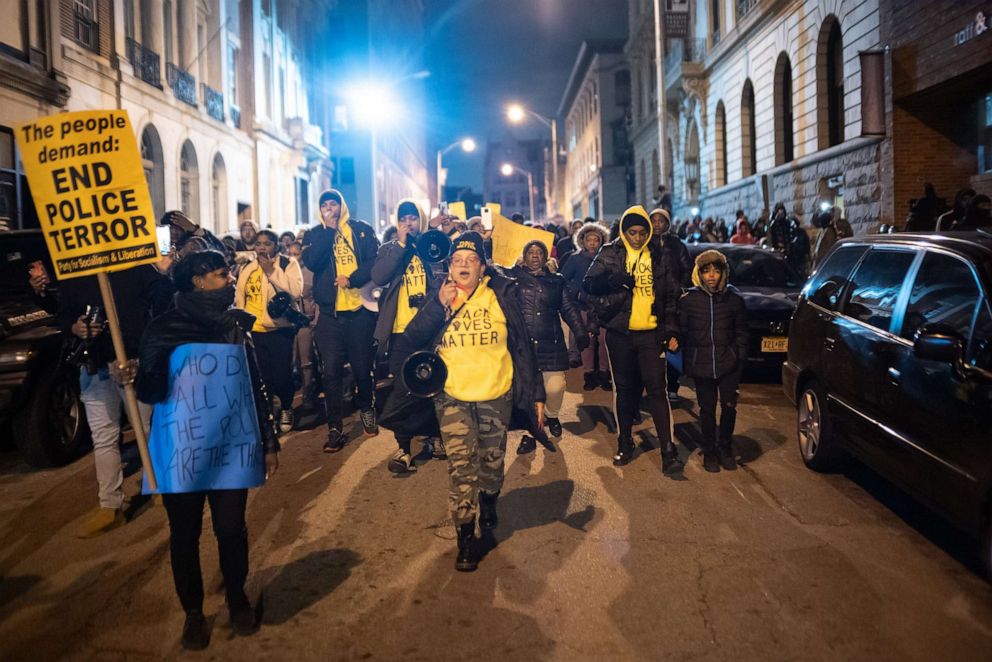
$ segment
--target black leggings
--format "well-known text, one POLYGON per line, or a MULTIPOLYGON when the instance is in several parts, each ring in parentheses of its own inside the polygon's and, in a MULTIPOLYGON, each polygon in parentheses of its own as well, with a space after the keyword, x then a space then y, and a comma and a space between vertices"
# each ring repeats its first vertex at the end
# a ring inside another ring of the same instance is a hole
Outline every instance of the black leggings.
POLYGON ((295 329, 285 328, 269 332, 254 332, 252 336, 255 346, 260 375, 269 390, 271 396, 278 397, 282 409, 292 409, 293 398, 295 391, 293 383, 293 348, 295 336, 295 329))
POLYGON ((661 330, 618 332, 608 328, 606 336, 606 341, 613 378, 616 401, 616 413, 621 441, 631 440, 634 413, 639 403, 642 384, 647 393, 646 405, 652 417, 659 440, 663 449, 672 444, 671 414, 666 387, 666 360, 662 355, 661 330))
POLYGON ((243 608, 249 604, 244 589, 248 571, 248 543, 245 517, 248 489, 233 490, 216 490, 174 494, 163 494, 163 502, 169 518, 171 562, 176 590, 184 611, 202 611, 204 594, 199 552, 199 543, 205 500, 210 504, 214 532, 217 539, 220 565, 229 609, 243 608))
POLYGON ((373 371, 374 355, 373 338, 376 322, 376 314, 362 308, 353 312, 321 312, 314 332, 314 336, 323 366, 323 383, 328 427, 340 430, 342 426, 343 410, 343 371, 345 362, 350 364, 357 389, 356 408, 360 410, 371 408, 374 403, 374 386, 373 371))
POLYGON ((718 448, 730 450, 736 418, 736 408, 740 375, 739 371, 735 370, 717 379, 694 378, 694 382, 699 410, 699 417, 703 440, 701 451, 712 452, 718 448), (716 407, 718 394, 721 407, 721 412, 718 432, 716 424, 716 407))

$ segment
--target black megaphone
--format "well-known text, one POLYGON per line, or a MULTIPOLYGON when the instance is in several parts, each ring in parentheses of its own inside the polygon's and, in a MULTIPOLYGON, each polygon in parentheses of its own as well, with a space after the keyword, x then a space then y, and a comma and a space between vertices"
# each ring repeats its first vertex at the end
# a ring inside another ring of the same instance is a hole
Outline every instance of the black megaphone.
POLYGON ((426 264, 433 264, 448 259, 452 245, 451 238, 441 230, 433 229, 426 232, 419 237, 417 241, 417 253, 421 260, 426 264))
POLYGON ((447 376, 447 367, 443 360, 435 351, 417 351, 412 354, 404 361, 401 371, 402 380, 411 395, 424 398, 432 398, 442 392, 447 376))

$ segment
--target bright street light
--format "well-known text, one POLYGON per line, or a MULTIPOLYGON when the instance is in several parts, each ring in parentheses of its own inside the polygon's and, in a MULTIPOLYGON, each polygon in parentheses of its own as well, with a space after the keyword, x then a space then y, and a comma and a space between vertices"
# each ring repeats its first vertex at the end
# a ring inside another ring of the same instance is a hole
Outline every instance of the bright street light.
POLYGON ((522 122, 529 115, 546 125, 551 129, 552 147, 551 151, 552 163, 552 195, 549 201, 546 189, 545 194, 546 209, 553 210, 554 214, 558 214, 558 162, 559 158, 557 136, 557 118, 548 118, 524 107, 518 103, 512 103, 506 107, 506 116, 511 123, 517 124, 522 122))
POLYGON ((461 141, 461 146, 462 150, 468 153, 474 152, 477 146, 475 141, 471 138, 466 138, 461 141))
POLYGON ((504 163, 501 167, 501 173, 505 176, 512 176, 514 169, 512 165, 508 163, 504 163))
POLYGON ((519 104, 514 103, 508 106, 506 110, 507 117, 511 123, 519 123, 523 121, 525 117, 525 109, 519 104))
POLYGON ((346 97, 348 104, 352 107, 353 115, 360 124, 370 127, 380 127, 392 121, 396 116, 396 110, 398 106, 391 91, 391 86, 379 82, 367 81, 356 84, 347 90, 346 97))
POLYGON ((699 207, 693 206, 690 210, 691 215, 694 217, 699 215, 700 211, 699 207))

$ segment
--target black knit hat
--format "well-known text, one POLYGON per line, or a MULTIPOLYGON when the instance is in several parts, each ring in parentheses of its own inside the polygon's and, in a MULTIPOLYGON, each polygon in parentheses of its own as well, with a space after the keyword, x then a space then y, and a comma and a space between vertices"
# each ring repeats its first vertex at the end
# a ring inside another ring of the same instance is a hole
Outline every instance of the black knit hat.
POLYGON ((327 201, 331 200, 336 201, 339 205, 343 202, 340 193, 337 191, 332 189, 330 190, 326 190, 322 192, 319 198, 318 206, 322 205, 327 201))
POLYGON ((400 203, 397 210, 397 218, 402 218, 403 216, 410 215, 416 216, 419 218, 420 214, 416 205, 413 202, 405 201, 400 203))
POLYGON ((478 232, 472 231, 468 231, 459 235, 453 242, 451 250, 451 255, 460 250, 470 250, 476 252, 484 264, 486 260, 483 237, 478 232))

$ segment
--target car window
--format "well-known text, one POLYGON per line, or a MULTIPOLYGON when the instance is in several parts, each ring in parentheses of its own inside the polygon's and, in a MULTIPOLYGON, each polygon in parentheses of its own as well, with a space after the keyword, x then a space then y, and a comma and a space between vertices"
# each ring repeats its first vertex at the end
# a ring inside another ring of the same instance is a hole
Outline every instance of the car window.
POLYGON ((729 282, 735 286, 754 287, 796 288, 800 284, 796 275, 785 261, 773 255, 756 250, 746 251, 726 251, 730 268, 730 275, 729 282))
POLYGON ((962 339, 966 339, 970 331, 975 309, 980 295, 980 290, 969 265, 961 260, 944 254, 928 252, 924 258, 914 282, 907 305, 900 336, 912 341, 920 327, 926 324, 945 324, 952 328, 962 339))
POLYGON ((867 250, 867 246, 859 245, 851 245, 840 247, 828 256, 825 262, 819 266, 811 279, 804 288, 804 294, 809 301, 829 310, 837 310, 841 293, 847 283, 852 270, 860 258, 867 250))
POLYGON ((983 301, 972 333, 967 359, 970 364, 979 368, 992 372, 992 313, 988 301, 983 301))
POLYGON ((916 255, 914 251, 903 251, 880 249, 872 249, 857 268, 848 291, 843 309, 845 315, 885 331, 889 330, 892 314, 908 270, 916 255))

